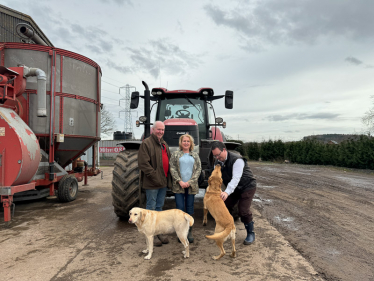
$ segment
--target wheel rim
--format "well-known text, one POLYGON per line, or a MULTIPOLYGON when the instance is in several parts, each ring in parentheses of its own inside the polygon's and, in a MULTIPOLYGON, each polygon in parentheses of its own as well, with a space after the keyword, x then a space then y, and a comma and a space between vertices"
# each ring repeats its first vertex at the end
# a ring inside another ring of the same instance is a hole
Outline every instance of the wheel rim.
POLYGON ((69 194, 71 198, 74 198, 75 197, 77 193, 78 187, 77 183, 74 180, 70 185, 69 190, 69 194))

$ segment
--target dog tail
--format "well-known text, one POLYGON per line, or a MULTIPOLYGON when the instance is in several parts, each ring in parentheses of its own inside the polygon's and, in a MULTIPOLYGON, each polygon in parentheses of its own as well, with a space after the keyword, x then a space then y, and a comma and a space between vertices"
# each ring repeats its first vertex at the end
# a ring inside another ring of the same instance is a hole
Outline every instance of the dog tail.
POLYGON ((184 216, 187 222, 188 221, 189 222, 189 226, 192 227, 194 223, 194 221, 193 217, 186 213, 185 212, 184 216))
POLYGON ((223 239, 229 235, 232 230, 231 228, 225 228, 222 232, 216 233, 212 235, 207 235, 206 238, 213 240, 218 240, 223 239))

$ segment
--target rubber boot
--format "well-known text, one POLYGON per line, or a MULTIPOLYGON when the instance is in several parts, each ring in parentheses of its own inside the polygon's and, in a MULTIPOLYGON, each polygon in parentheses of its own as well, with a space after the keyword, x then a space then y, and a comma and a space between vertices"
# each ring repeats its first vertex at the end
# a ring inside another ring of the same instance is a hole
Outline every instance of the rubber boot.
POLYGON ((154 240, 153 245, 157 247, 158 247, 162 246, 162 242, 160 240, 157 236, 154 236, 154 240))
POLYGON ((168 244, 169 242, 168 238, 166 236, 162 235, 157 235, 158 239, 163 243, 161 244, 168 244))
POLYGON ((194 239, 192 235, 192 227, 190 227, 189 230, 187 238, 189 242, 189 243, 193 243, 194 241, 194 239))
POLYGON ((247 231, 247 236, 243 243, 245 245, 251 245, 255 240, 255 233, 253 231, 254 227, 254 223, 253 221, 247 224, 244 224, 247 231))

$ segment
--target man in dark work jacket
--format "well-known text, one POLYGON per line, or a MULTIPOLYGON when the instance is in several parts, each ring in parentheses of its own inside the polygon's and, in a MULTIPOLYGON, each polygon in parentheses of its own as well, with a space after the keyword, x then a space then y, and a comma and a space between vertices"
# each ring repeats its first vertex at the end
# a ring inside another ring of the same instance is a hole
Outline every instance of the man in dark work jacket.
POLYGON ((221 165, 222 178, 226 188, 225 192, 221 192, 221 197, 225 202, 227 208, 231 212, 234 206, 238 203, 239 216, 244 224, 247 231, 247 236, 244 241, 245 246, 253 243, 255 239, 255 233, 253 232, 254 226, 253 217, 250 208, 256 189, 256 181, 247 163, 246 159, 243 159, 240 155, 227 151, 225 144, 216 140, 211 147, 212 153, 216 160, 214 165, 221 165))
MULTIPOLYGON (((165 127, 164 123, 160 121, 156 121, 153 126, 152 134, 142 142, 139 149, 138 156, 138 166, 141 171, 141 179, 143 184, 143 188, 146 192, 146 209, 158 211, 162 211, 168 186, 171 187, 171 176, 169 170, 169 165, 170 153, 169 148, 163 138, 165 127)), ((168 239, 162 235, 158 235, 154 237, 154 246, 160 246, 169 243, 168 239)))

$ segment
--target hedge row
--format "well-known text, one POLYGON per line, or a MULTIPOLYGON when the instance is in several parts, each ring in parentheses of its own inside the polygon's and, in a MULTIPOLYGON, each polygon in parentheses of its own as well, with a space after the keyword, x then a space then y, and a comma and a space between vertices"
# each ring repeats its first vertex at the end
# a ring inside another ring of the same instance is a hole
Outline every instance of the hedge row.
POLYGON ((350 140, 344 141, 339 144, 327 144, 314 140, 307 140, 292 142, 282 142, 280 139, 275 141, 271 140, 260 143, 252 142, 246 143, 238 149, 242 154, 252 160, 256 160, 271 161, 282 161, 287 160, 294 163, 322 165, 331 165, 351 168, 368 169, 374 170, 374 138, 370 136, 362 135, 355 140, 350 140))

